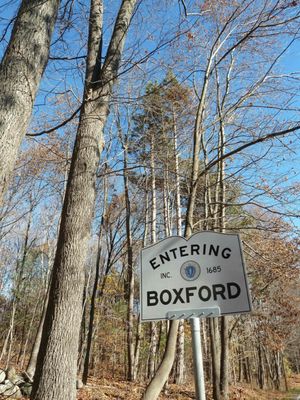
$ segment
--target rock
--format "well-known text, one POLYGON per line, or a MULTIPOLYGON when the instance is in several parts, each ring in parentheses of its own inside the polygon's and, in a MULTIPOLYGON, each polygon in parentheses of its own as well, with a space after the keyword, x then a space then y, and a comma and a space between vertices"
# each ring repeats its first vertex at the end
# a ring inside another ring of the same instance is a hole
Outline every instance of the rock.
POLYGON ((28 396, 28 398, 31 394, 32 390, 32 384, 28 382, 25 383, 20 386, 21 391, 24 396, 28 396))
POLYGON ((11 382, 9 380, 5 380, 4 384, 0 384, 0 394, 1 394, 6 397, 12 397, 15 399, 17 399, 22 398, 22 394, 20 388, 16 385, 15 385, 11 382))
POLYGON ((9 366, 6 371, 6 379, 12 382, 14 382, 14 380, 15 380, 17 376, 15 368, 11 366, 9 366))
POLYGON ((82 389, 84 386, 82 380, 78 378, 76 381, 76 389, 82 389))
POLYGON ((20 386, 21 385, 24 383, 25 383, 24 377, 22 375, 16 374, 15 376, 10 379, 10 381, 16 385, 20 386))
POLYGON ((0 384, 5 381, 6 377, 6 374, 4 370, 0 369, 0 384))

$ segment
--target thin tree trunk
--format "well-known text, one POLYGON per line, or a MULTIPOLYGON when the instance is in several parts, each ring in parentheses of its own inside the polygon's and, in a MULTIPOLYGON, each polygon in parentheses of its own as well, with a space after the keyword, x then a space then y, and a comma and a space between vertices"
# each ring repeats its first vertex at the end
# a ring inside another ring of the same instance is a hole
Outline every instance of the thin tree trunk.
POLYGON ((282 352, 280 354, 281 362, 281 366, 284 379, 285 389, 286 392, 288 392, 289 388, 287 376, 286 369, 284 361, 284 356, 282 352))
POLYGON ((229 365, 229 347, 228 324, 228 317, 222 315, 221 320, 221 330, 220 334, 221 338, 221 349, 220 372, 220 387, 221 395, 223 400, 227 400, 228 398, 228 387, 229 365))
POLYGON ((260 389, 264 389, 265 383, 265 370, 263 360, 262 347, 260 343, 258 345, 258 381, 260 389))
MULTIPOLYGON (((174 133, 173 138, 173 147, 175 162, 175 196, 176 218, 176 225, 177 235, 182 236, 182 226, 181 203, 181 198, 179 168, 179 159, 177 137, 177 131, 176 116, 173 108, 172 118, 173 116, 173 129, 174 133)), ((185 353, 184 342, 185 344, 184 320, 180 320, 179 323, 177 345, 177 349, 175 371, 175 383, 180 384, 184 384, 185 363, 184 359, 185 353)))
MULTIPOLYGON (((156 199, 156 182, 155 167, 154 144, 154 133, 151 131, 150 156, 151 180, 151 196, 152 201, 151 208, 151 241, 153 245, 156 241, 156 220, 157 216, 156 199)), ((149 351, 148 374, 148 378, 153 378, 155 372, 156 366, 157 351, 158 345, 158 341, 157 322, 150 322, 150 346, 149 351)))
POLYGON ((220 345, 218 335, 219 337, 218 326, 218 318, 209 318, 210 332, 210 345, 211 349, 212 367, 212 374, 213 380, 212 384, 213 388, 213 400, 220 400, 220 345))
POLYGON ((76 395, 77 356, 82 310, 82 297, 84 282, 84 267, 94 210, 96 174, 103 141, 103 131, 109 110, 109 103, 112 89, 117 77, 123 47, 135 4, 135 0, 122 0, 103 67, 101 62, 102 1, 92 0, 90 16, 90 23, 85 92, 70 170, 64 202, 49 298, 31 399, 36 400, 74 400, 76 395))
MULTIPOLYGON (((219 199, 216 199, 216 207, 219 202, 219 211, 216 215, 220 232, 225 232, 226 216, 226 196, 225 173, 225 162, 224 158, 225 152, 225 145, 226 139, 225 135, 224 108, 225 101, 229 91, 230 76, 233 65, 233 58, 231 55, 231 62, 227 71, 225 92, 221 101, 221 98, 219 80, 217 68, 216 69, 217 95, 217 105, 219 120, 219 131, 218 156, 220 160, 218 164, 218 175, 217 188, 216 192, 218 193, 219 199)), ((221 356, 220 385, 221 395, 223 400, 228 400, 229 362, 229 333, 228 331, 229 317, 223 316, 221 318, 221 329, 220 333, 221 339, 221 356)))
MULTIPOLYGON (((128 144, 128 137, 126 136, 123 140, 123 171, 124 191, 125 197, 126 219, 126 231, 127 253, 127 275, 125 289, 125 294, 128 303, 127 308, 127 322, 126 326, 127 338, 127 357, 128 363, 127 378, 130 382, 134 380, 135 353, 134 342, 134 335, 133 331, 134 327, 134 314, 133 316, 134 308, 134 282, 133 259, 132 237, 131 230, 131 206, 129 194, 129 183, 127 170, 128 144)), ((119 123, 119 131, 122 141, 121 127, 119 123)))
POLYGON ((39 325, 35 339, 28 365, 26 371, 27 375, 32 379, 33 379, 35 373, 38 354, 42 337, 43 327, 45 319, 48 302, 49 296, 49 292, 48 290, 45 298, 43 310, 39 325))
MULTIPOLYGON (((27 321, 28 323, 27 318, 30 307, 27 304, 24 311, 24 315, 21 333, 21 339, 19 345, 19 350, 16 363, 19 364, 23 351, 25 345, 27 334, 26 336, 27 321)), ((30 325, 28 328, 28 332, 30 329, 30 325)), ((35 309, 34 312, 35 314, 35 309)), ((36 310, 36 307, 35 308, 36 310)))
POLYGON ((170 326, 169 333, 167 341, 166 349, 161 363, 153 378, 148 386, 144 395, 143 400, 152 400, 157 399, 163 387, 167 380, 174 361, 174 355, 175 357, 177 334, 179 321, 171 321, 170 326))
POLYGON ((25 362, 27 349, 30 337, 32 334, 32 329, 33 325, 36 315, 37 311, 42 300, 41 296, 39 293, 38 299, 35 305, 31 320, 30 321, 26 337, 23 350, 21 360, 20 367, 22 370, 25 362))
POLYGON ((6 359, 5 368, 8 368, 10 361, 10 360, 12 345, 14 337, 15 320, 16 306, 16 299, 14 299, 13 302, 12 306, 12 310, 10 320, 10 324, 3 348, 0 359, 0 361, 3 356, 6 356, 6 359), (8 351, 7 349, 8 346, 8 351))

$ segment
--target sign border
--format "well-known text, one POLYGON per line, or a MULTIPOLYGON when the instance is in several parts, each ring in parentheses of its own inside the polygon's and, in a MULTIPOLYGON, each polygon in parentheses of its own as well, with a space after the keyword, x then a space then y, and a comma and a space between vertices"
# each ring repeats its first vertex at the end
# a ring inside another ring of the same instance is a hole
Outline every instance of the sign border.
MULTIPOLYGON (((140 260, 140 318, 139 318, 141 322, 160 321, 169 319, 167 317, 163 318, 157 318, 143 319, 142 317, 144 304, 142 302, 143 285, 142 274, 142 254, 143 250, 145 250, 155 246, 159 243, 161 243, 171 238, 183 239, 187 242, 194 236, 201 234, 208 234, 228 236, 236 236, 238 240, 238 244, 242 263, 244 280, 245 280, 246 291, 249 308, 250 309, 237 311, 235 312, 221 313, 220 316, 232 315, 252 312, 252 304, 250 295, 249 284, 248 278, 246 272, 246 265, 242 248, 242 242, 239 233, 228 233, 209 231, 200 231, 192 234, 188 239, 183 236, 177 235, 172 235, 162 239, 152 244, 146 246, 141 249, 139 258, 140 260)), ((198 309, 201 311, 201 308, 198 309)))

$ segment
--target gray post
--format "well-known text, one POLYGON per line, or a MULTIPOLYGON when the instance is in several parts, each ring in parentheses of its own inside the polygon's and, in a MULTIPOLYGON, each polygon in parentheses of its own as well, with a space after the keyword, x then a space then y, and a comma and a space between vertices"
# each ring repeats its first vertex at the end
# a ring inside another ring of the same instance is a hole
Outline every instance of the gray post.
POLYGON ((200 322, 200 318, 191 318, 190 321, 192 333, 192 340, 193 356, 194 374, 196 394, 196 400, 206 400, 205 389, 205 383, 203 367, 202 346, 201 341, 200 322))

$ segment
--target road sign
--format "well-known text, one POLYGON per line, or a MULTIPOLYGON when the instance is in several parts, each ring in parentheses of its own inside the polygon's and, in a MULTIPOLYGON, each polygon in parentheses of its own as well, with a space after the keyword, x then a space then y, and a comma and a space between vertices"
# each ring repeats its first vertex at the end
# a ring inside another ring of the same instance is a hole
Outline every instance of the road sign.
POLYGON ((140 291, 141 307, 141 321, 168 319, 172 313, 178 318, 190 318, 190 311, 220 308, 220 315, 249 312, 251 308, 251 304, 240 238, 238 234, 226 234, 206 231, 195 234, 188 239, 178 236, 169 237, 143 249, 141 253, 141 287, 140 291))

